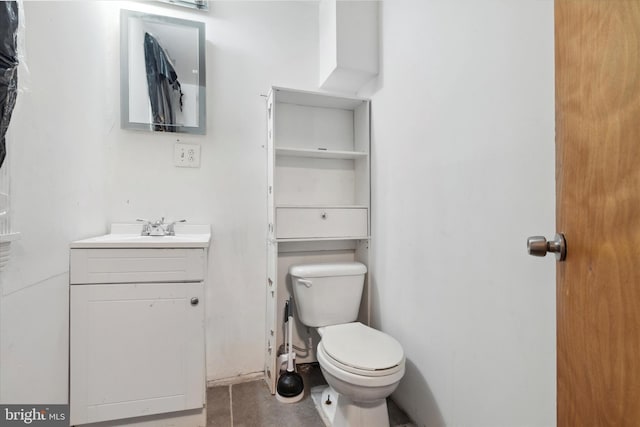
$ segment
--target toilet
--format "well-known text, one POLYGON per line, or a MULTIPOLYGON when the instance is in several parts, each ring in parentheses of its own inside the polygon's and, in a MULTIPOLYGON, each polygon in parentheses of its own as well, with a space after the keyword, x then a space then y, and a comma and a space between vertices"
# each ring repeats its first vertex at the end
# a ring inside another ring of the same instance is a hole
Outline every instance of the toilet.
POLYGON ((317 358, 328 386, 316 393, 318 407, 333 427, 389 427, 386 399, 397 387, 405 371, 405 359, 402 347, 393 337, 356 321, 362 296, 366 266, 358 262, 309 264, 291 266, 289 270, 299 319, 305 326, 317 328, 321 339, 317 347, 317 358))

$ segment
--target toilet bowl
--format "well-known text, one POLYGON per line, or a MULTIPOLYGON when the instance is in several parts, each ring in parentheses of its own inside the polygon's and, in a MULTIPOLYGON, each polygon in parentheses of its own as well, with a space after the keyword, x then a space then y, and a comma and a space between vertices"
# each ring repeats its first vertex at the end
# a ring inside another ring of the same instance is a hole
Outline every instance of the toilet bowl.
POLYGON ((312 394, 324 417, 335 427, 389 427, 386 399, 397 387, 405 371, 405 357, 401 345, 391 336, 356 321, 366 270, 362 263, 334 263, 291 266, 290 271, 299 317, 305 325, 318 328, 321 339, 317 347, 316 355, 328 387, 312 394))
POLYGON ((389 426, 386 399, 397 387, 405 371, 405 360, 402 348, 398 342, 388 335, 360 323, 351 323, 319 328, 322 337, 317 349, 317 357, 323 374, 329 386, 329 390, 323 392, 325 399, 319 399, 325 416, 330 421, 332 426, 356 426, 385 427, 389 426), (330 402, 332 391, 336 402, 333 407, 326 403, 328 397, 330 402))

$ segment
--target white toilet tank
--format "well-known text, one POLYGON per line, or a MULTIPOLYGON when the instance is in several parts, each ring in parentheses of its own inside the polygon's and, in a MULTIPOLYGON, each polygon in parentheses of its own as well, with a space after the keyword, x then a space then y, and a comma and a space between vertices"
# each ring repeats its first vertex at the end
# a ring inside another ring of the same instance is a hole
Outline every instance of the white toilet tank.
POLYGON ((289 268, 298 315, 301 322, 305 325, 311 327, 319 327, 352 322, 357 319, 364 285, 364 279, 367 269, 364 264, 357 262, 347 262, 343 263, 331 263, 294 265, 289 268))

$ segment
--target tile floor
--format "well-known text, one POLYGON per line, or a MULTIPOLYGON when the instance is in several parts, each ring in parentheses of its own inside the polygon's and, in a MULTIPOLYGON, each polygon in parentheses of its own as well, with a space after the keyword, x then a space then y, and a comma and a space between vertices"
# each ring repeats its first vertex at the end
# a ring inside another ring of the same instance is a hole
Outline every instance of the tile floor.
MULTIPOLYGON (((279 402, 270 393, 267 386, 263 380, 259 380, 237 384, 213 387, 207 390, 207 427, 326 427, 317 411, 312 400, 309 392, 311 388, 320 385, 326 384, 317 364, 298 365, 299 372, 303 377, 305 388, 305 395, 302 401, 294 404, 287 404, 279 402)), ((391 401, 388 402, 391 427, 414 427, 407 415, 391 401)))

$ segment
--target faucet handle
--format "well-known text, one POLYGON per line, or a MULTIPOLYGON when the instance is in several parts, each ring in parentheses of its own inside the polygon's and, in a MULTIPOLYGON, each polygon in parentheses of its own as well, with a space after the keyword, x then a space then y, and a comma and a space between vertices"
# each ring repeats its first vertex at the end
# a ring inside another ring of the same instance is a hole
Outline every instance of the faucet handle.
POLYGON ((182 223, 187 221, 184 219, 180 219, 182 220, 176 220, 168 224, 166 228, 166 235, 175 235, 175 227, 174 227, 176 223, 182 223))
POLYGON ((150 232, 151 221, 150 221, 146 219, 137 218, 136 221, 139 222, 143 222, 142 230, 141 231, 141 236, 147 236, 151 233, 150 232))

